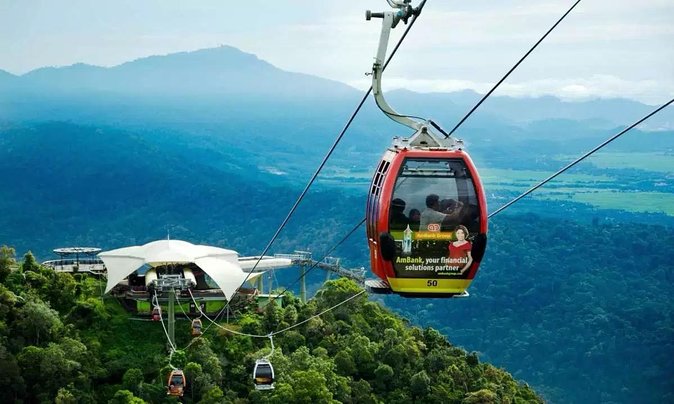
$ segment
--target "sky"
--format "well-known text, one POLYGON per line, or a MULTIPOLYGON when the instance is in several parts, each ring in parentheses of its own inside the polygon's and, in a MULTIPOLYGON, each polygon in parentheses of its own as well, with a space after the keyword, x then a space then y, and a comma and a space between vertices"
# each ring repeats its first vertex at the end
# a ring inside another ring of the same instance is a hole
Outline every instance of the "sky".
MULTIPOLYGON (((196 1, 156 0, 0 0, 0 69, 19 75, 40 67, 84 63, 101 66, 113 66, 142 57, 228 45, 253 54, 284 70, 305 73, 340 81, 359 88, 367 88, 371 83, 365 73, 370 72, 379 37, 381 20, 365 21, 365 10, 381 11, 390 10, 386 0, 363 0, 347 2, 328 2, 324 0, 248 0, 244 2, 205 0, 196 1)), ((582 0, 574 10, 496 91, 494 95, 527 96, 553 95, 566 100, 584 100, 594 98, 628 98, 655 105, 668 101, 674 94, 674 0, 582 0)), ((472 90, 484 93, 508 71, 575 1, 569 0, 428 0, 422 13, 387 70, 383 80, 383 89, 405 88, 422 92, 472 90)), ((392 33, 389 52, 406 27, 401 24, 392 33)))

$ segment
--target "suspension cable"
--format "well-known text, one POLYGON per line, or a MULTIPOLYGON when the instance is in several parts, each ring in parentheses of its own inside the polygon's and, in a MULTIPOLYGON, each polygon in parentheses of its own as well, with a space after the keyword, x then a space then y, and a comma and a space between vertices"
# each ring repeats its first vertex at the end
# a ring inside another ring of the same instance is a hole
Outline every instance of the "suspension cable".
MULTIPOLYGON (((319 174, 336 148, 358 113, 373 90, 372 86, 370 86, 352 114, 319 165, 307 184, 281 224, 276 231, 256 262, 239 287, 243 286, 277 238, 292 216, 319 174)), ((394 56, 416 21, 427 0, 423 0, 418 8, 418 12, 413 16, 409 24, 384 64, 382 71, 384 71, 394 56)), ((221 312, 230 306, 229 299, 226 305, 221 312)), ((220 314, 219 312, 216 319, 220 314)))
POLYGON ((361 290, 361 291, 342 301, 331 307, 300 322, 285 328, 281 330, 270 333, 271 336, 277 335, 290 330, 299 326, 330 311, 331 311, 344 304, 354 299, 364 293, 365 293, 365 290, 361 290))
POLYGON ((466 114, 446 136, 447 137, 451 136, 465 121, 496 89, 529 55, 561 22, 576 6, 581 0, 577 0, 566 12, 532 47, 510 70, 495 84, 489 92, 485 94, 479 102, 466 114))
POLYGON ((284 289, 281 293, 274 295, 269 302, 273 302, 277 298, 286 294, 287 291, 294 286, 304 277, 308 274, 314 269, 326 258, 352 235, 365 221, 365 217, 345 236, 335 245, 324 254, 323 258, 319 261, 314 264, 300 276, 291 284, 284 289))
MULTIPOLYGON (((241 332, 231 329, 222 326, 206 315, 201 308, 196 302, 192 293, 189 288, 188 291, 195 305, 198 309, 201 315, 211 322, 211 324, 218 326, 222 329, 237 335, 246 336, 254 338, 267 338, 267 335, 263 335, 251 334, 241 332)), ((204 333, 208 330, 205 328, 204 333)))
MULTIPOLYGON (((672 99, 656 109, 622 131, 613 136, 580 157, 543 181, 489 215, 490 218, 502 211, 562 173, 624 134, 645 121, 671 104, 674 103, 674 99, 672 99)), ((365 289, 340 302, 335 305, 300 322, 280 330, 263 335, 245 333, 227 328, 217 323, 205 314, 195 300, 190 288, 188 291, 195 305, 199 310, 201 314, 213 324, 226 331, 237 335, 246 336, 253 338, 270 338, 300 326, 311 320, 331 311, 365 293, 365 289)), ((353 233, 365 220, 364 218, 358 225, 331 250, 333 250, 353 233)), ((155 291, 154 300, 158 302, 155 291)), ((164 330, 168 339, 168 334, 164 326, 164 330)), ((168 340, 174 350, 176 348, 168 340)))
POLYGON ((207 316, 196 303, 190 289, 188 289, 189 293, 202 315, 213 324, 222 329, 233 334, 255 338, 270 338, 274 336, 290 330, 304 324, 309 321, 337 308, 338 307, 354 299, 364 293, 365 293, 365 289, 332 306, 331 307, 304 320, 281 330, 262 335, 263 334, 253 334, 245 333, 230 329, 219 324, 207 316))
POLYGON ((273 339, 273 335, 269 334, 268 336, 270 341, 271 346, 271 350, 269 354, 263 357, 263 359, 265 359, 269 360, 273 354, 275 350, 274 342, 273 339))
POLYGON ((153 303, 154 303, 156 308, 158 308, 160 320, 163 329, 166 337, 171 348, 171 354, 172 356, 172 352, 176 350, 176 348, 171 340, 166 327, 165 327, 163 319, 163 314, 161 309, 161 305, 159 303, 157 295, 155 290, 154 294, 153 303))
POLYGON ((674 102, 674 98, 670 100, 670 101, 659 107, 642 118, 625 129, 606 140, 599 145, 584 154, 555 173, 504 205, 492 213, 488 215, 488 219, 492 217, 505 209, 542 186, 559 175, 594 153, 608 144, 637 126, 674 102))
POLYGON ((178 297, 178 294, 177 294, 174 289, 174 294, 176 302, 178 305, 181 311, 187 320, 191 321, 192 320, 183 308, 178 297))

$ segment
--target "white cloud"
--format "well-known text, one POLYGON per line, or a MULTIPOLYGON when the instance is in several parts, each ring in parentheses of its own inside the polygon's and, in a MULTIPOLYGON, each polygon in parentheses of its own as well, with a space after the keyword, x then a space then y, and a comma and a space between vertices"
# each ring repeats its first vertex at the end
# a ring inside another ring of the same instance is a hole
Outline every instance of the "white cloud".
MULTIPOLYGON (((631 98, 648 104, 657 105, 670 100, 674 95, 674 80, 665 83, 652 80, 631 81, 608 75, 593 75, 588 78, 531 80, 517 83, 502 83, 493 95, 503 95, 515 97, 538 97, 548 95, 554 96, 566 101, 579 101, 597 98, 631 98)), ((465 90, 472 90, 483 94, 490 90, 495 83, 487 82, 476 82, 464 80, 434 80, 416 79, 412 80, 398 77, 390 77, 385 79, 385 90, 390 90, 404 88, 420 92, 451 92, 465 90)), ((368 79, 349 82, 353 86, 359 88, 368 88, 371 83, 368 79)))
MULTIPOLYGON (((311 74, 348 83, 368 83, 363 73, 370 71, 382 20, 365 21, 364 10, 383 11, 388 7, 383 0, 370 0, 342 3, 296 0, 281 3, 258 0, 228 4, 218 0, 205 0, 186 6, 180 2, 163 0, 105 2, 89 0, 62 1, 0 2, 0 68, 19 74, 44 65, 67 65, 79 62, 108 66, 145 56, 213 47, 223 44, 237 47, 286 70, 311 74)), ((572 99, 599 96, 635 97, 643 101, 662 100, 672 93, 674 76, 674 0, 586 0, 579 5, 514 73, 499 92, 525 95, 552 94, 572 99)), ((486 92, 492 80, 500 78, 570 6, 574 0, 505 0, 480 2, 445 0, 429 2, 387 71, 384 87, 405 86, 418 91, 447 91, 468 88, 486 92)), ((392 33, 389 52, 406 27, 402 24, 392 33)))

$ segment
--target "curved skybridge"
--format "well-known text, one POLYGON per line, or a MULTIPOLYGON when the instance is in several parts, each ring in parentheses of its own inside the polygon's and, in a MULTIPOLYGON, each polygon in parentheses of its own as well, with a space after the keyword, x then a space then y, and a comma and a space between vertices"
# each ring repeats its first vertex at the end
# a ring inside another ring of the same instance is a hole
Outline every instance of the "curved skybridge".
POLYGON ((106 274, 106 268, 103 262, 97 255, 102 249, 93 247, 68 247, 64 248, 59 248, 52 250, 61 258, 54 260, 45 261, 41 264, 52 269, 56 272, 77 273, 87 273, 99 276, 106 274))

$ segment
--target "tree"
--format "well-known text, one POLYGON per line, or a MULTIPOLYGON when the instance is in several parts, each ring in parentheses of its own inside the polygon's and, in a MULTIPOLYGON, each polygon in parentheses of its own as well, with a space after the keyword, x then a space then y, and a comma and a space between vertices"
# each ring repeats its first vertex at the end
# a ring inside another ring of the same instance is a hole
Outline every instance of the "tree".
POLYGON ((184 371, 187 382, 187 388, 190 392, 190 395, 193 400, 195 399, 195 392, 200 391, 201 387, 197 383, 197 379, 201 377, 203 374, 202 366, 194 362, 190 362, 185 365, 184 371))
POLYGON ((479 363, 479 359, 477 353, 478 352, 471 352, 471 353, 467 355, 467 363, 471 366, 477 366, 479 363))
POLYGON ((60 388, 58 391, 54 401, 55 401, 56 404, 77 404, 77 398, 68 390, 64 388, 60 388))
POLYGON ((4 346, 0 344, 0 373, 5 384, 4 388, 0 389, 0 402, 5 402, 7 403, 16 401, 16 398, 23 395, 25 391, 25 385, 24 380, 21 376, 21 369, 20 369, 16 359, 4 346))
POLYGON ((430 390, 430 379, 424 370, 423 370, 413 375, 410 381, 410 390, 416 399, 422 398, 428 394, 430 390))
POLYGON ((0 321, 6 319, 9 313, 14 310, 14 306, 17 301, 17 296, 3 285, 0 283, 0 321))
POLYGON ((122 381, 122 385, 124 389, 131 391, 134 395, 139 395, 140 386, 143 382, 144 378, 143 374, 141 370, 137 368, 131 368, 126 371, 123 376, 122 381))
POLYGON ((277 306, 275 302, 268 302, 265 307, 264 315, 263 326, 267 332, 272 332, 277 330, 280 322, 282 318, 282 313, 281 309, 277 306))
POLYGON ((31 251, 29 251, 24 255, 24 259, 22 264, 22 268, 23 272, 33 271, 35 272, 39 271, 40 267, 31 251))
POLYGON ((351 382, 351 395, 353 404, 354 403, 374 404, 378 401, 373 397, 371 385, 365 380, 359 380, 351 382))
POLYGON ((217 386, 215 386, 206 391, 199 403, 204 404, 219 404, 223 402, 224 396, 223 391, 217 386))
POLYGON ((145 404, 144 400, 134 396, 133 393, 127 390, 120 390, 115 393, 112 399, 107 403, 112 404, 145 404))
POLYGON ((332 394, 327 387, 326 383, 326 379, 324 375, 315 370, 310 370, 306 371, 297 371, 292 373, 291 378, 291 383, 294 393, 294 400, 298 403, 308 403, 306 404, 331 402, 332 398, 332 394))
POLYGON ((184 366, 187 361, 187 356, 184 350, 175 350, 171 356, 170 359, 170 363, 175 366, 179 368, 185 367, 184 366))
POLYGON ((55 310, 51 309, 47 303, 37 300, 30 300, 18 310, 18 318, 15 323, 17 328, 21 333, 25 337, 35 345, 40 345, 41 339, 47 338, 47 340, 58 332, 63 326, 58 314, 55 310))
POLYGON ((394 372, 392 368, 388 365, 384 364, 380 364, 375 371, 375 380, 378 390, 383 392, 387 391, 387 387, 393 384, 394 378, 394 372))
POLYGON ((305 345, 306 341, 305 337, 299 332, 294 330, 290 330, 282 334, 282 341, 281 345, 283 346, 285 352, 292 352, 305 345))
POLYGON ((14 248, 3 245, 0 249, 0 283, 3 283, 16 265, 15 252, 14 248))
POLYGON ((283 316, 284 321, 288 323, 289 324, 293 324, 297 323, 298 318, 298 314, 297 310, 294 305, 290 305, 285 308, 283 316))
POLYGON ((50 306, 63 313, 70 311, 75 304, 76 296, 76 287, 77 283, 71 274, 58 272, 54 272, 50 280, 44 285, 43 290, 45 299, 50 302, 50 306))
POLYGON ((338 373, 345 376, 350 376, 354 375, 357 371, 356 365, 352 356, 351 351, 347 349, 348 350, 341 350, 335 355, 334 362, 338 373))
POLYGON ((486 389, 481 389, 481 390, 474 392, 467 393, 465 398, 462 400, 462 404, 495 404, 500 402, 496 393, 490 390, 486 389))

